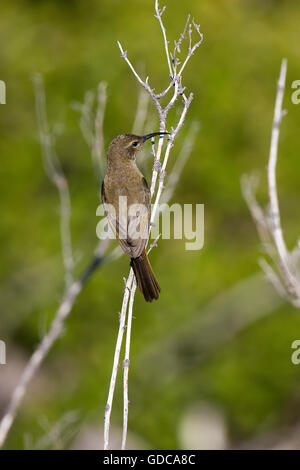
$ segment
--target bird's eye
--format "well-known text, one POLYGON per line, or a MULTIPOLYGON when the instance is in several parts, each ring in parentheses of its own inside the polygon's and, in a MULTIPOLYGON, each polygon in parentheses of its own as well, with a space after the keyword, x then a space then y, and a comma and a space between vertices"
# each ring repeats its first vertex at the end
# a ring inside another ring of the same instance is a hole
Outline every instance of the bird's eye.
POLYGON ((132 141, 132 147, 136 147, 135 148, 138 146, 139 142, 138 141, 134 141, 133 143, 132 141))

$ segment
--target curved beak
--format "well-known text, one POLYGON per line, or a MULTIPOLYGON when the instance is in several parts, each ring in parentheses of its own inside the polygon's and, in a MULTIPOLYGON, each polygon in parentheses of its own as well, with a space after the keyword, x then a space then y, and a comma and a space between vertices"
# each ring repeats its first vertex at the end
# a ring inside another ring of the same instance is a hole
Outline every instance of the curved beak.
POLYGON ((151 133, 144 136, 142 136, 142 141, 143 143, 147 140, 153 137, 157 136, 170 135, 168 132, 153 132, 155 133, 151 133))

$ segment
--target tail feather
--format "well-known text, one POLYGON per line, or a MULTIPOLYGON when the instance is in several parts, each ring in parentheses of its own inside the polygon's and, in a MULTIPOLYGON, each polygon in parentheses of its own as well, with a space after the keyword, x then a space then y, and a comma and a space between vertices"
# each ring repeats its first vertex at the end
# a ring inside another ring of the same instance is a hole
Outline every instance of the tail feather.
POLYGON ((158 299, 160 290, 160 287, 156 279, 152 269, 147 255, 145 249, 140 256, 136 258, 131 258, 131 265, 133 268, 139 288, 144 296, 145 300, 148 302, 152 302, 153 299, 158 299))

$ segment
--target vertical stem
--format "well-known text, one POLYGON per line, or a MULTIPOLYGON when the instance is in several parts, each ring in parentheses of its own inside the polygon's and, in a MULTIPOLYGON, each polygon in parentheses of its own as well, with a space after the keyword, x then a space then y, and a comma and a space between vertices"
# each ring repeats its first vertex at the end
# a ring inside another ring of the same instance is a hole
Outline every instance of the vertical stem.
POLYGON ((105 409, 104 420, 104 450, 109 450, 109 442, 110 420, 113 400, 116 381, 119 364, 120 355, 122 344, 125 327, 127 307, 129 298, 129 294, 132 286, 134 276, 133 269, 131 269, 128 278, 126 282, 125 289, 120 317, 120 322, 116 345, 115 351, 112 371, 107 402, 105 409))
POLYGON ((134 298, 136 289, 136 281, 134 278, 131 290, 128 310, 127 323, 126 339, 125 354, 123 365, 124 372, 123 373, 123 397, 124 401, 123 418, 123 423, 122 446, 122 450, 126 450, 126 444, 128 424, 128 410, 129 406, 128 391, 128 382, 130 359, 130 351, 131 331, 132 319, 134 298))

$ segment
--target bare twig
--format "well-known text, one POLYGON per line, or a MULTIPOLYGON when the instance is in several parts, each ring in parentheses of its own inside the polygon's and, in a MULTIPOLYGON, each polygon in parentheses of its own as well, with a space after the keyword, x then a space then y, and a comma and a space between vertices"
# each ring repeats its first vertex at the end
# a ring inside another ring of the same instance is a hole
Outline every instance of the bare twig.
POLYGON ((126 279, 124 294, 120 316, 119 322, 120 322, 114 357, 113 366, 109 390, 107 402, 105 407, 104 422, 104 448, 106 451, 109 447, 109 439, 110 419, 115 386, 116 382, 117 374, 122 343, 126 320, 126 313, 128 304, 129 296, 131 290, 134 277, 133 271, 131 268, 127 281, 126 279))
POLYGON ((144 132, 145 124, 148 110, 149 98, 149 94, 146 93, 143 88, 141 88, 138 97, 138 102, 132 129, 132 133, 138 135, 142 135, 144 132))
POLYGON ((129 303, 127 319, 126 337, 125 356, 123 363, 123 370, 124 368, 123 376, 123 380, 124 384, 123 389, 124 400, 123 421, 122 446, 122 450, 125 450, 126 446, 127 433, 128 423, 128 409, 129 405, 128 392, 128 380, 130 360, 130 350, 131 330, 133 311, 133 307, 135 292, 137 287, 135 278, 134 277, 132 284, 129 303))
MULTIPOLYGON (((125 355, 123 363, 123 399, 124 403, 123 410, 123 421, 122 444, 121 449, 126 450, 126 445, 128 425, 129 402, 128 393, 128 381, 130 361, 130 353, 131 331, 133 312, 134 297, 137 286, 135 277, 133 279, 132 286, 130 292, 130 297, 127 317, 126 338, 125 355)), ((160 233, 150 246, 147 252, 148 255, 153 248, 158 246, 157 243, 161 235, 160 233)))
POLYGON ((170 77, 172 80, 173 76, 173 69, 171 63, 169 50, 168 39, 167 41, 166 31, 162 21, 162 16, 164 12, 166 7, 164 6, 160 11, 159 7, 159 3, 158 0, 156 0, 155 3, 155 8, 156 14, 155 16, 158 20, 163 34, 165 49, 166 56, 169 70, 170 77))
POLYGON ((107 98, 107 86, 106 82, 100 82, 98 86, 97 103, 96 115, 94 121, 94 139, 92 149, 92 155, 96 169, 99 181, 99 183, 104 174, 105 159, 104 142, 104 132, 103 128, 104 120, 107 98))
POLYGON ((103 81, 98 84, 97 95, 92 91, 85 92, 84 103, 76 102, 72 104, 74 109, 80 113, 80 118, 79 122, 81 131, 84 138, 90 149, 91 153, 94 170, 97 180, 99 186, 104 174, 105 163, 104 140, 104 131, 103 126, 107 100, 107 83, 103 81), (96 110, 94 111, 95 106, 96 110))
MULTIPOLYGON (((152 129, 152 127, 148 125, 149 123, 148 115, 149 99, 150 101, 149 94, 142 88, 139 89, 138 100, 134 120, 132 128, 132 133, 138 135, 143 135, 147 133, 146 128, 152 129)), ((139 154, 139 164, 142 168, 147 157, 147 153, 146 153, 144 148, 142 147, 139 154)))
POLYGON ((242 193, 245 200, 251 213, 253 219, 255 223, 263 249, 272 259, 275 254, 275 249, 272 240, 271 234, 270 234, 266 216, 264 211, 258 203, 258 202, 255 196, 259 181, 259 178, 257 174, 253 174, 249 175, 243 175, 241 179, 241 183, 242 193))
MULTIPOLYGON (((48 332, 42 339, 30 358, 12 394, 11 399, 0 423, 0 449, 4 442, 31 381, 53 345, 63 332, 65 322, 70 313, 77 298, 83 287, 94 272, 103 262, 110 240, 101 240, 98 244, 91 260, 77 280, 73 280, 73 262, 69 222, 70 216, 70 201, 67 181, 53 147, 53 138, 49 130, 46 112, 46 99, 42 79, 38 74, 34 79, 37 117, 43 160, 46 173, 58 189, 60 197, 61 217, 61 231, 62 249, 67 282, 64 294, 48 332)), ((105 99, 105 88, 100 83, 99 88, 99 104, 95 127, 99 126, 102 128, 105 99)), ((96 152, 99 158, 103 158, 101 141, 102 131, 98 129, 98 138, 94 139, 96 152)), ((120 256, 120 250, 115 250, 107 257, 107 261, 111 261, 120 256)), ((85 130, 87 139, 89 127, 85 119, 85 130)))
POLYGON ((292 286, 294 280, 288 265, 288 255, 281 226, 280 215, 277 191, 276 174, 276 170, 278 151, 278 146, 281 121, 285 113, 282 109, 282 105, 284 93, 286 77, 287 63, 286 59, 282 60, 280 75, 277 87, 277 92, 275 104, 269 157, 268 168, 268 185, 270 208, 270 217, 272 221, 271 231, 278 254, 280 263, 285 277, 292 286))
MULTIPOLYGON (((159 100, 156 96, 153 89, 149 86, 148 80, 147 76, 144 82, 135 69, 130 61, 127 56, 127 51, 124 51, 120 42, 118 40, 117 42, 121 53, 121 57, 123 58, 130 68, 135 77, 139 83, 149 94, 153 101, 155 105, 161 121, 164 122, 164 117, 162 113, 162 109, 160 105, 159 100)), ((165 130, 165 127, 164 127, 160 129, 161 131, 165 130)))
POLYGON ((147 251, 147 254, 149 254, 152 249, 158 246, 158 240, 160 239, 161 235, 161 233, 159 233, 157 237, 155 239, 150 245, 147 251))
POLYGON ((256 185, 251 178, 242 178, 242 191, 256 225, 259 236, 267 252, 271 257, 276 268, 276 271, 264 260, 261 264, 268 278, 273 284, 278 293, 298 308, 300 308, 300 280, 297 265, 299 250, 298 246, 292 253, 288 252, 284 238, 281 223, 276 178, 276 169, 278 154, 278 146, 281 120, 286 113, 282 108, 286 80, 287 60, 283 58, 278 82, 273 121, 268 166, 268 182, 269 208, 267 212, 260 207, 255 196, 256 185))
MULTIPOLYGON (((157 191, 155 198, 154 204, 151 215, 151 223, 153 223, 155 219, 162 192, 164 188, 164 181, 166 173, 166 168, 171 148, 173 145, 174 140, 182 126, 186 116, 189 107, 193 97, 191 93, 189 99, 184 98, 184 106, 176 127, 172 132, 171 136, 168 140, 168 142, 165 153, 162 166, 161 167, 159 181, 157 191)), ((153 172, 157 174, 157 170, 155 168, 153 172)))
POLYGON ((180 35, 178 41, 174 41, 174 49, 172 58, 172 62, 176 68, 179 63, 179 59, 176 60, 177 53, 181 53, 181 45, 184 40, 186 37, 186 33, 189 27, 190 23, 190 15, 188 15, 186 23, 183 31, 180 35))
POLYGON ((29 384, 47 355, 49 351, 55 342, 63 333, 65 322, 70 313, 77 298, 83 287, 99 265, 103 264, 105 252, 108 246, 107 242, 100 242, 92 260, 76 281, 74 281, 67 289, 59 306, 49 330, 49 331, 43 338, 30 358, 14 390, 9 404, 0 423, 0 449, 4 442, 27 390, 29 384))
POLYGON ((27 445, 24 445, 25 449, 34 450, 38 450, 53 449, 58 450, 63 448, 73 437, 78 431, 78 424, 79 415, 77 411, 71 411, 66 413, 57 421, 52 425, 44 415, 39 421, 40 425, 44 431, 44 435, 35 442, 30 438, 31 436, 27 434, 26 436, 27 445))
POLYGON ((95 98, 95 95, 93 91, 86 91, 84 97, 84 103, 76 102, 71 103, 73 108, 80 113, 79 125, 83 136, 86 142, 91 149, 93 146, 94 135, 93 116, 93 110, 95 98))
POLYGON ((54 149, 53 143, 54 137, 50 132, 47 118, 46 105, 46 97, 41 75, 36 75, 33 80, 35 91, 35 100, 38 128, 43 160, 45 171, 50 180, 56 187, 59 193, 60 205, 60 230, 63 261, 65 270, 65 278, 66 286, 70 285, 73 280, 74 258, 73 260, 70 224, 71 204, 68 183, 54 149))
POLYGON ((182 75, 183 71, 191 57, 199 46, 200 46, 203 40, 203 35, 200 31, 200 25, 196 24, 193 19, 193 25, 196 32, 199 36, 199 40, 193 44, 192 43, 192 28, 190 24, 189 27, 189 47, 188 54, 179 71, 178 75, 182 75))
POLYGON ((180 152, 174 164, 171 172, 168 178, 166 188, 162 194, 161 203, 167 203, 172 197, 185 165, 191 153, 194 146, 197 133, 199 129, 199 122, 193 122, 185 139, 180 152))
POLYGON ((259 260, 259 264, 261 268, 264 272, 266 277, 269 281, 272 285, 273 284, 277 291, 281 296, 281 297, 286 298, 286 292, 284 287, 279 277, 276 273, 275 271, 267 261, 266 259, 262 258, 259 260))

